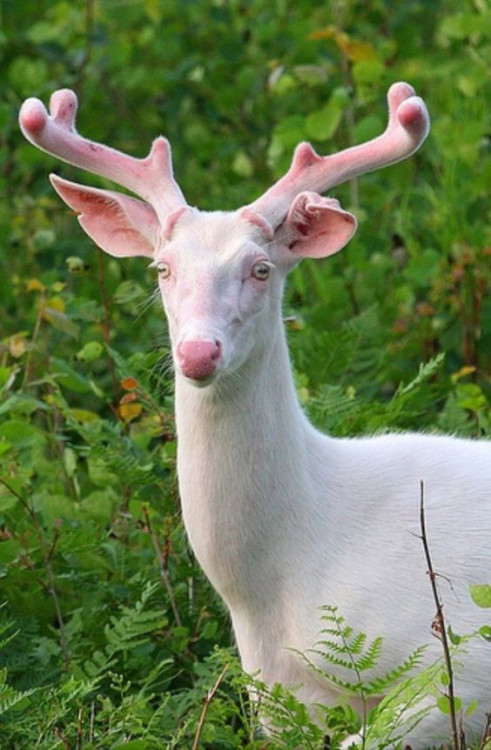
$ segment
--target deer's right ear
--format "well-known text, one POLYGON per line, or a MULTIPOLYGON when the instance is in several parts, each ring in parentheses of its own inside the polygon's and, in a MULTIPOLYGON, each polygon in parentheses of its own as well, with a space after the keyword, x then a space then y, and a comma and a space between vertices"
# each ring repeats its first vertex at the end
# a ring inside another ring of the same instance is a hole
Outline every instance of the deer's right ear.
POLYGON ((357 229, 357 222, 354 215, 342 209, 336 199, 323 197, 314 192, 306 191, 298 195, 291 205, 283 228, 284 238, 292 256, 299 258, 305 257, 318 258, 326 257, 340 251, 349 241, 357 229))
POLYGON ((141 256, 153 257, 160 226, 155 210, 147 203, 120 193, 78 185, 54 175, 50 175, 51 182, 56 191, 69 207, 80 214, 78 218, 81 225, 89 236, 107 253, 116 257, 141 256))

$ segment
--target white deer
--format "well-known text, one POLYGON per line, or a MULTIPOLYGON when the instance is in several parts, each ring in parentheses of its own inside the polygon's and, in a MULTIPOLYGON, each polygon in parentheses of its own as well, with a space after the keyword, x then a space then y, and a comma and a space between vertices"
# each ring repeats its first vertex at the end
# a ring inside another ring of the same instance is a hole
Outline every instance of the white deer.
MULTIPOLYGON (((173 177, 169 142, 158 137, 147 158, 140 160, 83 138, 75 132, 76 95, 68 90, 57 91, 51 98, 50 116, 39 99, 28 99, 21 108, 20 123, 25 136, 36 146, 70 163, 111 179, 144 199, 82 186, 51 175, 52 184, 64 201, 79 214, 80 225, 101 248, 113 256, 148 256, 155 266, 170 329, 175 375, 179 481, 185 527, 198 561, 229 609, 244 669, 271 685, 276 682, 293 687, 309 706, 339 701, 339 688, 308 667, 300 655, 314 646, 322 626, 321 605, 337 605, 348 623, 371 638, 383 635, 383 653, 377 669, 382 673, 402 663, 415 648, 430 641, 426 659, 437 659, 442 647, 430 634, 435 608, 428 581, 419 528, 420 481, 425 485, 427 525, 435 567, 453 583, 445 595, 445 614, 457 633, 472 633, 484 620, 469 596, 469 585, 491 580, 491 442, 415 434, 391 434, 359 439, 336 439, 321 433, 310 424, 296 398, 281 312, 284 277, 303 257, 323 258, 340 250, 356 231, 356 219, 335 201, 319 194, 355 176, 404 159, 420 147, 430 127, 425 105, 407 83, 396 83, 388 91, 389 119, 385 133, 372 141, 321 159, 306 142, 297 147, 289 171, 259 199, 235 212, 203 212, 189 206, 173 177)), ((464 669, 456 691, 465 703, 478 698, 480 706, 468 723, 477 732, 491 703, 491 646, 481 639, 472 643, 467 654, 460 657, 464 669)), ((434 710, 407 738, 416 747, 448 737, 447 717, 434 710)))

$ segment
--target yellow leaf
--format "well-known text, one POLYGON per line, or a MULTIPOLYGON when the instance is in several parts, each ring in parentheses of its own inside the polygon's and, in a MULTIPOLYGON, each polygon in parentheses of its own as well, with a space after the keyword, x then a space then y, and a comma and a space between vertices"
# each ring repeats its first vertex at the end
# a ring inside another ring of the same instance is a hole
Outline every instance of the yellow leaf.
POLYGON ((372 44, 368 42, 351 40, 347 35, 339 34, 336 38, 336 42, 339 48, 341 49, 351 62, 362 62, 376 60, 377 56, 376 49, 372 44))
POLYGON ((45 286, 37 279, 36 278, 32 278, 28 280, 26 287, 27 291, 41 291, 41 292, 45 290, 45 286))
POLYGON ((137 402, 131 402, 129 403, 121 403, 118 410, 120 416, 122 420, 128 423, 137 418, 141 413, 143 409, 142 405, 137 402))
POLYGON ((460 370, 455 373, 451 374, 451 381, 454 383, 458 381, 459 379, 475 372, 477 367, 470 365, 464 365, 460 370))
POLYGON ((285 322, 289 330, 298 331, 302 331, 304 328, 304 322, 295 316, 290 316, 285 318, 285 322))
POLYGON ((46 306, 53 310, 57 312, 64 313, 65 311, 65 302, 62 298, 57 296, 51 298, 46 301, 46 306))
POLYGON ((339 30, 335 26, 331 25, 314 31, 309 34, 309 39, 314 40, 318 40, 331 39, 337 36, 339 30))
POLYGON ((77 421, 82 423, 95 421, 100 419, 99 415, 93 411, 81 409, 72 409, 71 412, 72 415, 77 421))
POLYGON ((26 352, 27 348, 26 334, 17 334, 10 337, 8 341, 9 351, 12 357, 19 358, 26 352))
POLYGON ((150 19, 152 21, 156 24, 159 24, 162 18, 162 12, 161 5, 159 0, 145 0, 144 4, 146 12, 150 19))

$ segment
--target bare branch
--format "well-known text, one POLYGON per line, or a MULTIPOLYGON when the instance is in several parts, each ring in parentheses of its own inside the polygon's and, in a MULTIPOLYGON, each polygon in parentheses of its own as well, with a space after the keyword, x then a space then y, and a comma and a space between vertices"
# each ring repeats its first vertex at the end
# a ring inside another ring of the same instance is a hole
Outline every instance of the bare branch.
POLYGON ((443 612, 443 604, 438 589, 436 581, 437 575, 434 570, 430 552, 426 530, 425 515, 424 481, 420 481, 420 517, 421 539, 423 544, 428 570, 427 570, 436 607, 436 615, 431 627, 434 633, 441 641, 444 654, 444 658, 449 682, 448 687, 448 693, 450 717, 452 732, 452 740, 454 750, 463 750, 460 739, 456 714, 455 701, 453 668, 451 658, 450 649, 447 636, 445 619, 443 612))
POLYGON ((491 710, 486 716, 486 720, 487 719, 482 739, 480 745, 480 750, 486 750, 486 748, 490 746, 487 744, 491 742, 491 710))
POLYGON ((169 598, 171 606, 177 625, 181 627, 182 623, 176 601, 170 580, 166 559, 157 536, 154 531, 149 516, 148 510, 144 505, 143 512, 149 533, 151 537, 155 552, 159 563, 160 575, 169 598))
POLYGON ((229 668, 229 664, 226 664, 212 688, 208 693, 205 698, 192 747, 192 750, 198 750, 201 736, 203 730, 207 712, 225 676, 225 675, 229 668))

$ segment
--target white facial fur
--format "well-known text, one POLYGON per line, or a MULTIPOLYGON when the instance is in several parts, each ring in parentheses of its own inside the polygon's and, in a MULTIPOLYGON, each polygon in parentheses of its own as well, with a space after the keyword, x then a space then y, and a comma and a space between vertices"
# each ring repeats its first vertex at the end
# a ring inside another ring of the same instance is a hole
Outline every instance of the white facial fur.
POLYGON ((216 342, 220 348, 220 356, 215 371, 206 377, 191 378, 196 384, 205 385, 226 374, 238 371, 254 349, 267 343, 268 329, 265 324, 270 318, 270 308, 280 304, 282 286, 286 270, 275 258, 274 245, 265 239, 260 229, 244 220, 238 220, 237 214, 221 212, 206 213, 189 210, 179 218, 170 239, 162 239, 155 256, 155 264, 159 277, 159 285, 168 319, 174 360, 178 371, 186 375, 179 353, 180 347, 191 342, 216 342))

